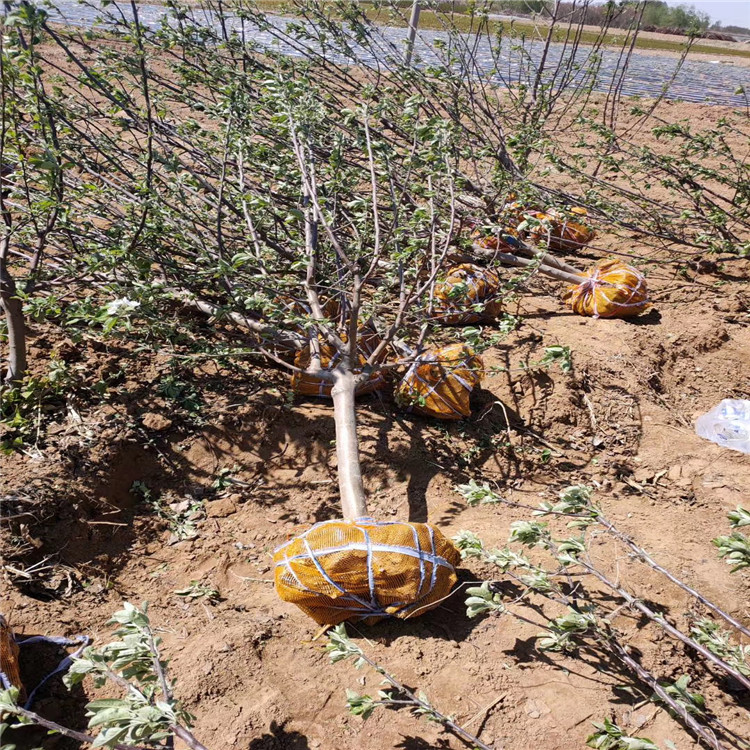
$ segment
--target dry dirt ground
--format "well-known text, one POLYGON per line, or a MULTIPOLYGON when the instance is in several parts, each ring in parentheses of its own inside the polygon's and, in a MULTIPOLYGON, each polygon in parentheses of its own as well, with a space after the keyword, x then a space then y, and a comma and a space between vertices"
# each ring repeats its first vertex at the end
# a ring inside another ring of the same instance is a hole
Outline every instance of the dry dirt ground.
MULTIPOLYGON (((289 399, 286 377, 248 361, 173 360, 178 351, 142 352, 85 336, 73 343, 50 324, 30 326, 32 359, 43 368, 54 351, 83 382, 107 381, 110 396, 92 403, 74 392, 53 408, 38 447, 0 458, 6 507, 27 514, 3 528, 5 560, 1 608, 19 634, 90 635, 101 645, 111 631, 105 622, 123 601, 148 602, 182 699, 196 718, 196 734, 211 750, 460 748, 462 743, 405 711, 380 710, 365 723, 346 713, 344 689, 374 694, 380 681, 372 671, 330 664, 314 623, 276 597, 271 581, 271 551, 299 528, 338 515, 332 408, 324 401, 289 399), (221 602, 188 601, 175 593, 195 580, 219 590, 221 602), (193 538, 179 540, 178 518, 196 527, 193 538), (18 574, 39 560, 49 567, 18 574), (148 488, 152 502, 146 502, 136 482, 148 488)), ((570 484, 589 483, 608 516, 666 567, 748 625, 749 573, 730 574, 710 540, 728 532, 726 513, 749 499, 750 457, 722 449, 694 435, 692 421, 726 397, 750 398, 750 261, 725 256, 705 265, 651 264, 648 277, 654 303, 651 311, 632 321, 583 319, 572 314, 559 302, 559 285, 534 278, 519 302, 522 327, 484 354, 488 373, 468 421, 445 425, 399 412, 388 395, 364 397, 359 410, 365 480, 374 517, 430 521, 449 536, 472 529, 490 546, 503 546, 512 522, 529 514, 506 506, 467 507, 453 487, 472 478, 491 482, 506 499, 535 505, 570 484), (533 367, 552 344, 571 347, 573 372, 533 367)), ((612 717, 625 731, 688 750, 698 747, 668 713, 643 698, 644 688, 614 664, 583 653, 578 657, 547 656, 534 648, 538 628, 504 617, 466 619, 461 591, 423 617, 349 630, 369 655, 497 750, 568 750, 584 746, 592 721, 612 717)), ((661 679, 689 674, 718 717, 737 730, 747 729, 749 700, 660 631, 621 609, 612 621, 634 653, 661 679)), ((684 630, 703 609, 677 588, 600 535, 592 546, 595 558, 632 593, 652 602, 684 630)), ((36 710, 80 729, 92 690, 69 693, 56 681, 43 691, 36 710)), ((54 649, 28 647, 22 654, 23 673, 29 685, 60 656, 54 649)), ((469 562, 460 572, 463 583, 502 575, 469 562)), ((626 251, 631 245, 602 231, 596 246, 626 251)), ((48 738, 47 748, 75 748, 68 740, 48 738)), ((204 323, 205 335, 224 336, 204 323)), ((603 253, 586 250, 584 260, 603 253)))

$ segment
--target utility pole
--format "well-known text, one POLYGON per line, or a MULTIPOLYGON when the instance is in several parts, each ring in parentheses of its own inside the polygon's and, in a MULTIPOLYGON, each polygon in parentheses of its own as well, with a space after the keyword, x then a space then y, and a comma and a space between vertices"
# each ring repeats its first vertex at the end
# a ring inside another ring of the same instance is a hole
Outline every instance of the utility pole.
POLYGON ((405 64, 409 67, 411 64, 413 51, 419 20, 421 7, 420 6, 420 0, 414 0, 409 23, 407 43, 405 55, 405 64))

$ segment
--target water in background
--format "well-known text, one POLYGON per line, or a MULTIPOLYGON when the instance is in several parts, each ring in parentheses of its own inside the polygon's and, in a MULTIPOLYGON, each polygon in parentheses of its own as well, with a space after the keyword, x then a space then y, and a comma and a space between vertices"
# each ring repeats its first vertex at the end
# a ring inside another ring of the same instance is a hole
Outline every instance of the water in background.
MULTIPOLYGON (((750 69, 711 61, 686 61, 670 85, 677 63, 674 58, 649 54, 635 50, 621 86, 623 96, 657 97, 668 86, 665 98, 738 107, 747 104, 746 97, 737 91, 741 86, 750 91, 750 69)), ((522 51, 515 41, 506 41, 499 53, 493 56, 490 42, 486 37, 477 41, 472 35, 460 34, 459 39, 474 48, 478 72, 503 85, 527 82, 534 77, 543 49, 543 42, 526 42, 522 51)), ((385 66, 404 52, 407 29, 381 26, 378 46, 370 50, 352 43, 352 55, 330 54, 331 58, 341 63, 385 66)), ((51 20, 87 27, 95 25, 100 13, 94 4, 82 5, 73 0, 58 0, 55 10, 50 11, 51 20)), ((244 34, 261 48, 272 46, 289 55, 302 54, 293 44, 278 40, 272 31, 260 29, 250 22, 229 16, 226 26, 230 30, 239 30, 244 24, 244 34)), ((441 57, 435 46, 450 44, 450 35, 446 32, 426 30, 419 33, 414 50, 414 60, 419 65, 441 63, 441 57)), ((620 51, 601 50, 601 61, 593 87, 597 91, 608 92, 617 74, 621 58, 620 51)), ((152 29, 160 25, 167 11, 164 6, 139 4, 138 10, 141 22, 152 29)), ((586 76, 593 60, 591 47, 583 45, 578 49, 572 78, 581 80, 586 76)), ((563 55, 570 56, 570 51, 561 43, 551 44, 547 59, 547 69, 554 69, 563 55)), ((218 20, 209 12, 195 8, 191 19, 197 23, 218 27, 218 20)), ((269 14, 267 20, 272 29, 283 30, 292 19, 269 14)), ((121 14, 126 20, 133 20, 130 6, 111 4, 105 12, 121 14)))

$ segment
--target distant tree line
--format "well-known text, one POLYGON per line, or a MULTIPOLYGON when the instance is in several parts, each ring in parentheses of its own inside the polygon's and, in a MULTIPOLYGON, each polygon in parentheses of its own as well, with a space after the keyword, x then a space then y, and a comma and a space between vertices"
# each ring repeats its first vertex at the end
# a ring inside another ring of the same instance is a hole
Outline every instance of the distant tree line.
MULTIPOLYGON (((581 22, 592 25, 600 25, 608 21, 610 25, 621 28, 627 28, 636 20, 640 12, 641 2, 618 2, 614 1, 597 3, 563 2, 558 6, 558 14, 577 23, 581 22)), ((685 31, 707 29, 711 20, 708 14, 700 12, 687 5, 671 7, 663 0, 646 0, 641 26, 649 26, 679 29, 685 31)), ((555 6, 554 0, 495 0, 492 4, 498 8, 498 12, 534 14, 548 14, 555 6)))
MULTIPOLYGON (((731 33, 746 34, 750 30, 739 26, 723 26, 719 23, 711 24, 711 17, 689 5, 670 6, 663 0, 646 0, 640 26, 642 30, 677 34, 692 33, 706 38, 732 40, 731 33)), ((610 0, 606 2, 561 2, 556 12, 560 21, 600 26, 607 24, 615 28, 629 28, 635 23, 641 12, 642 3, 635 0, 610 0)), ((555 7, 555 0, 492 0, 487 3, 489 12, 524 17, 550 17, 555 7)), ((443 2, 439 1, 428 5, 444 12, 466 8, 469 0, 457 0, 443 2)), ((403 0, 403 5, 410 5, 412 0, 403 0)))
POLYGON ((720 32, 728 34, 750 35, 750 27, 744 27, 737 25, 723 25, 719 22, 716 22, 710 26, 710 32, 720 32))

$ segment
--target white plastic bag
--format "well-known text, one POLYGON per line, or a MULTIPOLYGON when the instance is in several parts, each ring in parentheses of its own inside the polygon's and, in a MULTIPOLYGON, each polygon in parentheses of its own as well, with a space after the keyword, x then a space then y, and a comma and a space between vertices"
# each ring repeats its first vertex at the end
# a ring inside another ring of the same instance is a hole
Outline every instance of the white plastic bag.
POLYGON ((741 400, 725 399, 710 411, 697 419, 695 429, 698 435, 714 442, 723 447, 750 454, 750 400, 741 400))

